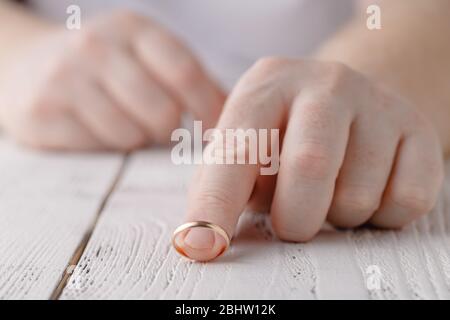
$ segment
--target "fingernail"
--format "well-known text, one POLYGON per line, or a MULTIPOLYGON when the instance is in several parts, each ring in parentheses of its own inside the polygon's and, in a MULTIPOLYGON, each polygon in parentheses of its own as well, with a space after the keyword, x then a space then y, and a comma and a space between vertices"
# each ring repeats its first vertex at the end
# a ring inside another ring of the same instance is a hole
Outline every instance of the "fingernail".
POLYGON ((213 224, 206 222, 198 221, 183 224, 176 229, 172 238, 173 245, 177 252, 186 257, 193 260, 206 262, 214 259, 221 255, 225 252, 229 245, 228 235, 226 233, 223 229, 213 224))
POLYGON ((200 250, 211 249, 214 247, 215 241, 215 231, 204 228, 191 228, 187 233, 184 239, 184 243, 191 248, 200 250))

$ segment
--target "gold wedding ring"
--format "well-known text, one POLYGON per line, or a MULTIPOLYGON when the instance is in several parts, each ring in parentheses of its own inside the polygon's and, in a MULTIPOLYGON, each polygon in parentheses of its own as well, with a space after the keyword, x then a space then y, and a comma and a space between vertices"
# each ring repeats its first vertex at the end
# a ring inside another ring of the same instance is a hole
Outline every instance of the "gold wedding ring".
POLYGON ((224 239, 226 243, 226 245, 217 256, 219 256, 227 250, 230 245, 231 239, 225 230, 221 227, 215 224, 209 222, 203 221, 196 221, 194 222, 188 222, 183 224, 176 228, 173 234, 172 239, 172 244, 176 251, 182 255, 189 258, 189 257, 185 252, 183 248, 176 242, 177 238, 181 233, 193 228, 204 228, 209 229, 213 231, 224 239))

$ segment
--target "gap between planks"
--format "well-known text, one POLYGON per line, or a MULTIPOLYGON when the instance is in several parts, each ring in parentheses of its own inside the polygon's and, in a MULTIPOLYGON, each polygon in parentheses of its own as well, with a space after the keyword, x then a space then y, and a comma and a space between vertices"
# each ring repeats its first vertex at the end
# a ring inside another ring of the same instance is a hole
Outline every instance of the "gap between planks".
POLYGON ((97 225, 97 224, 102 213, 111 196, 114 192, 119 182, 125 171, 130 156, 129 152, 123 156, 121 164, 117 172, 111 185, 105 194, 98 208, 94 219, 91 225, 86 232, 77 248, 69 261, 67 266, 60 280, 50 296, 49 300, 58 300, 67 284, 68 281, 73 271, 72 267, 77 265, 87 246, 97 225))

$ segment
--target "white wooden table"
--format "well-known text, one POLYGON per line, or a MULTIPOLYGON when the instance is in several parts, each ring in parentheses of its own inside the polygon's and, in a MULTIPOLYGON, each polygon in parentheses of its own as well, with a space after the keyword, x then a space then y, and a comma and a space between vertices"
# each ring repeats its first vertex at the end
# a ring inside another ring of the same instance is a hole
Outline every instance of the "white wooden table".
POLYGON ((167 151, 141 151, 127 157, 116 154, 76 154, 42 153, 20 148, 0 138, 0 299, 7 299, 212 299, 268 298, 307 299, 330 298, 383 299, 426 299, 433 298, 450 299, 450 170, 439 202, 432 214, 402 231, 356 230, 356 232, 325 230, 313 241, 307 244, 285 244, 274 239, 264 215, 244 214, 231 250, 219 260, 209 264, 193 263, 179 257, 169 243, 172 230, 181 221, 184 212, 186 187, 194 168, 172 165, 167 151), (373 287, 373 268, 378 271, 376 281, 381 287, 373 287))

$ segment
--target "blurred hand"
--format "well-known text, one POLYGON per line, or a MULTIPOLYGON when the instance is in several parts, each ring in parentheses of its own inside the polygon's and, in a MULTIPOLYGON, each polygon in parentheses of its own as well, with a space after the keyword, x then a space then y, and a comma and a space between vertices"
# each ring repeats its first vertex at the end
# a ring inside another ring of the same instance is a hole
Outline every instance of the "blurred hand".
POLYGON ((16 57, 8 70, 2 70, 0 82, 0 116, 2 127, 20 142, 36 147, 76 150, 103 149, 129 150, 150 143, 169 143, 171 131, 178 126, 182 111, 189 111, 195 118, 203 120, 206 126, 213 126, 220 112, 224 95, 206 74, 191 52, 173 36, 148 19, 132 13, 119 11, 96 19, 78 31, 59 30, 42 37, 21 56, 16 57))
MULTIPOLYGON (((320 229, 326 219, 338 227, 355 227, 368 222, 376 226, 390 228, 401 227, 431 210, 435 203, 443 177, 442 148, 433 126, 408 102, 345 66, 336 63, 268 58, 257 63, 242 77, 227 101, 218 124, 218 129, 235 128, 277 128, 284 133, 280 158, 280 168, 277 176, 260 176, 259 165, 238 165, 203 165, 191 191, 186 221, 209 221, 220 226, 231 236, 235 230, 238 218, 248 204, 256 209, 270 211, 273 229, 281 240, 300 242, 310 240, 320 229)), ((223 250, 225 243, 219 235, 206 228, 192 228, 185 234, 183 252, 195 260, 211 260, 223 250)))

